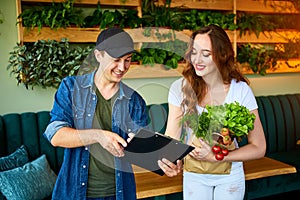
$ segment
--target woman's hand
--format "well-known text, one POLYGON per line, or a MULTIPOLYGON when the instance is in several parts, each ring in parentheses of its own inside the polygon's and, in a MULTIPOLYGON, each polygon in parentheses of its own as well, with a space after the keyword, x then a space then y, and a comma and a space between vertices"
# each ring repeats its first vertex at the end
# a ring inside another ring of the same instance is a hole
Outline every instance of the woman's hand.
POLYGON ((195 147, 195 149, 191 152, 188 154, 192 157, 197 160, 200 160, 214 162, 218 161, 216 160, 209 144, 208 144, 200 138, 199 139, 200 147, 195 147))
POLYGON ((164 172, 167 176, 172 177, 173 177, 179 174, 182 170, 182 164, 181 160, 177 160, 175 164, 164 158, 162 160, 158 160, 158 164, 159 166, 164 172))
POLYGON ((134 133, 128 133, 127 143, 129 143, 135 135, 134 133))

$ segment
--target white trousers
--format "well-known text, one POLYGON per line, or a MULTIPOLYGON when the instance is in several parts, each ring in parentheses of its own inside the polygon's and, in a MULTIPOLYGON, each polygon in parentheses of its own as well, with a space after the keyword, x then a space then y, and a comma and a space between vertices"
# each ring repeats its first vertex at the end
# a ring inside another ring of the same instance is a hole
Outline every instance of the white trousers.
POLYGON ((243 200, 245 192, 245 178, 243 169, 242 165, 240 166, 236 166, 232 168, 230 175, 222 175, 200 174, 188 172, 184 172, 183 183, 183 190, 184 200, 243 200))

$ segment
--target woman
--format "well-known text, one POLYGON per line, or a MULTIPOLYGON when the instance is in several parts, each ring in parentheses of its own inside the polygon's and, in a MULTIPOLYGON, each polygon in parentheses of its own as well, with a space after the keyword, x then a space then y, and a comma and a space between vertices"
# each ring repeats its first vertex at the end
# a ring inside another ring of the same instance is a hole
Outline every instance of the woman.
MULTIPOLYGON (((202 113, 206 105, 219 105, 236 101, 240 104, 248 108, 251 113, 255 114, 254 129, 248 133, 248 143, 239 148, 235 141, 235 150, 231 151, 222 161, 217 160, 211 150, 210 146, 204 140, 199 140, 201 148, 197 147, 190 154, 191 160, 184 159, 184 166, 188 164, 192 159, 200 161, 222 164, 222 162, 227 162, 231 163, 230 173, 226 174, 212 174, 192 172, 188 171, 185 166, 184 175, 183 188, 185 200, 193 200, 201 198, 207 200, 222 200, 226 199, 237 200, 243 199, 245 191, 245 180, 242 160, 243 161, 260 158, 264 156, 266 148, 266 144, 263 130, 258 113, 258 107, 255 98, 249 86, 249 82, 239 70, 234 61, 234 53, 231 42, 226 33, 223 29, 215 25, 210 25, 192 33, 192 39, 188 50, 186 56, 188 63, 183 72, 183 77, 175 81, 171 86, 169 93, 169 114, 166 132, 165 134, 177 139, 181 138, 182 131, 181 120, 184 114, 189 113, 202 113)), ((192 138, 192 133, 188 131, 187 138, 187 142, 191 143, 192 138)))

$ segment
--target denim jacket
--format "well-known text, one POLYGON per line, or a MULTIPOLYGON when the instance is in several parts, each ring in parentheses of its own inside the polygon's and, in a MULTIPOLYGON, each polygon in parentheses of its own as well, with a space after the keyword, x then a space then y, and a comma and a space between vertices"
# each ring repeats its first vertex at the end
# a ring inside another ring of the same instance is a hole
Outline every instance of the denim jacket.
MULTIPOLYGON (((97 100, 93 81, 95 72, 85 75, 68 77, 64 78, 54 97, 54 104, 50 113, 51 119, 49 124, 44 132, 44 136, 50 141, 54 134, 62 127, 70 127, 78 129, 87 129, 92 128, 92 123, 94 116, 97 100)), ((75 200, 81 200, 86 199, 86 192, 88 179, 89 151, 89 146, 74 148, 65 148, 64 153, 64 158, 52 195, 52 199, 57 200, 66 199, 75 200)), ((125 139, 128 139, 127 132, 135 132, 141 127, 145 127, 147 123, 146 105, 145 102, 139 94, 120 81, 120 92, 113 105, 112 112, 112 131, 118 134, 125 139)), ((116 192, 117 200, 132 200, 136 199, 136 189, 134 175, 130 164, 115 157, 116 177, 116 192)))

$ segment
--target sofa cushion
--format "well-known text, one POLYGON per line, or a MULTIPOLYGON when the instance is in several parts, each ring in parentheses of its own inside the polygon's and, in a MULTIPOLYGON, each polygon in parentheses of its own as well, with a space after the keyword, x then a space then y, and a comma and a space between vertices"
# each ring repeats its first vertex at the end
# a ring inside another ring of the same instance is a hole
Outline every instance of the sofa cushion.
POLYGON ((11 154, 7 156, 3 157, 0 158, 0 171, 4 171, 12 169, 18 167, 22 166, 28 162, 29 161, 28 154, 28 153, 25 146, 23 145, 20 147, 15 151, 11 154))
MULTIPOLYGON (((11 154, 0 158, 0 172, 3 171, 9 170, 14 168, 22 166, 28 162, 29 161, 28 154, 28 153, 25 146, 23 145, 20 147, 11 154)), ((0 200, 4 200, 6 199, 2 193, 0 191, 0 200)))
POLYGON ((0 188, 1 192, 5 195, 7 199, 20 199, 24 200, 41 199, 45 198, 51 195, 55 182, 57 177, 50 167, 45 155, 43 155, 33 161, 28 163, 21 167, 16 168, 11 170, 0 172, 0 188))

